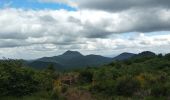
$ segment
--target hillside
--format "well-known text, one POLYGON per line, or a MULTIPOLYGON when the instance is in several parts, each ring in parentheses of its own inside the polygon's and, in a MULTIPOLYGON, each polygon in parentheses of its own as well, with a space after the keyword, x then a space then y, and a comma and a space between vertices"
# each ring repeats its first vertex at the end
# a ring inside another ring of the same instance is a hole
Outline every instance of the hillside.
POLYGON ((57 69, 59 70, 63 70, 79 68, 91 67, 95 67, 100 66, 111 63, 113 61, 120 61, 127 60, 131 58, 139 58, 145 56, 155 56, 156 54, 152 52, 148 51, 145 51, 138 54, 129 53, 125 52, 113 58, 106 57, 98 55, 90 54, 92 55, 82 55, 80 52, 76 51, 66 51, 66 52, 60 55, 51 57, 45 57, 37 59, 32 61, 28 61, 27 64, 29 66, 33 68, 39 69, 43 69, 47 67, 47 66, 51 64, 52 65, 57 69))
POLYGON ((85 56, 80 53, 76 51, 67 51, 61 55, 52 57, 44 57, 36 60, 30 63, 28 63, 29 66, 36 67, 41 66, 41 67, 42 68, 49 63, 53 63, 53 64, 56 68, 63 67, 60 69, 65 69, 78 68, 92 66, 99 66, 110 63, 111 61, 112 63, 112 58, 105 57, 98 55, 87 55, 85 56), (42 66, 40 65, 44 65, 42 66), (34 66, 35 65, 37 66, 34 66))
POLYGON ((41 70, 41 69, 45 69, 46 68, 50 65, 54 66, 55 69, 59 70, 63 70, 64 67, 61 65, 54 62, 50 62, 38 61, 32 61, 30 62, 26 62, 26 66, 27 65, 33 68, 41 70))
POLYGON ((125 53, 122 53, 119 55, 113 58, 113 60, 125 60, 135 56, 136 54, 124 52, 125 53))

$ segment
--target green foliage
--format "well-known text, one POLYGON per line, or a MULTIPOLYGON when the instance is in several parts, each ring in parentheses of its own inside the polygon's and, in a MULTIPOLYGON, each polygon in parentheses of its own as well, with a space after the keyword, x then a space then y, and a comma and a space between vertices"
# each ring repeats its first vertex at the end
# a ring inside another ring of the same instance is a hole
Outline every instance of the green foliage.
MULTIPOLYGON (((112 100, 116 99, 121 100, 125 100, 128 98, 131 100, 156 100, 154 99, 163 100, 169 100, 170 88, 170 54, 166 54, 165 56, 161 55, 156 55, 149 52, 145 52, 139 56, 133 57, 130 59, 122 61, 115 61, 108 65, 102 66, 103 67, 90 68, 75 70, 76 74, 68 71, 62 74, 58 74, 53 66, 54 65, 49 65, 45 70, 37 71, 24 66, 21 61, 11 60, 6 60, 0 61, 0 92, 1 92, 0 96, 32 96, 32 95, 40 92, 45 91, 44 96, 48 98, 47 100, 66 99, 63 97, 72 87, 76 88, 82 91, 83 90, 87 91, 97 96, 101 100, 112 100), (55 91, 53 84, 54 79, 59 79, 65 74, 72 76, 77 76, 79 77, 74 77, 74 81, 73 86, 61 86, 61 91, 55 91), (149 54, 149 56, 146 55, 149 54)), ((36 100, 35 98, 31 100, 36 100)))
MULTIPOLYGON (((115 61, 111 63, 110 64, 99 68, 95 68, 91 69, 90 73, 93 73, 93 82, 91 83, 85 81, 83 82, 87 84, 91 84, 91 86, 89 89, 91 92, 99 96, 99 98, 102 97, 112 98, 123 97, 127 98, 131 97, 135 97, 143 99, 148 97, 152 98, 157 97, 161 98, 162 97, 168 98, 168 96, 170 93, 170 69, 169 54, 165 55, 166 56, 160 55, 156 56, 155 54, 151 54, 147 55, 149 52, 140 55, 127 60, 121 61, 115 61)), ((85 70, 81 70, 80 73, 84 73, 85 70)))
POLYGON ((156 84, 152 86, 151 91, 151 95, 157 97, 158 97, 161 96, 159 97, 164 96, 169 96, 170 92, 169 89, 170 91, 170 87, 168 85, 160 84, 156 84))
POLYGON ((62 86, 61 91, 61 93, 66 93, 68 89, 68 86, 62 86))
POLYGON ((1 61, 0 68, 0 87, 1 95, 16 95, 18 96, 33 93, 31 92, 36 92, 38 89, 36 85, 38 84, 38 82, 35 77, 36 72, 31 69, 26 69, 28 68, 21 67, 21 63, 16 61, 10 60, 8 61, 1 61))
MULTIPOLYGON (((19 96, 15 97, 17 96, 10 96, 0 97, 1 100, 52 100, 51 93, 46 91, 41 91, 30 95, 26 95, 21 97, 19 96)), ((55 100, 56 100, 56 99, 55 98, 55 100)))
POLYGON ((170 60, 170 53, 168 54, 166 54, 165 57, 167 60, 170 60))
POLYGON ((53 90, 51 95, 51 99, 54 100, 59 100, 60 96, 59 97, 59 93, 60 92, 56 91, 53 90))
POLYGON ((115 87, 116 93, 119 95, 128 96, 132 96, 135 92, 139 91, 140 87, 140 82, 132 77, 130 76, 125 76, 127 77, 122 77, 117 80, 117 83, 115 87))
POLYGON ((85 70, 80 72, 79 77, 79 82, 82 84, 87 83, 91 83, 93 78, 93 74, 90 70, 86 69, 85 70))
POLYGON ((42 71, 37 71, 24 66, 22 63, 22 61, 14 60, 4 60, 0 61, 0 92, 1 92, 0 96, 19 96, 30 95, 37 92, 44 91, 50 91, 54 88, 52 86, 53 84, 53 76, 55 72, 50 69, 42 71))
POLYGON ((111 80, 107 80, 103 82, 98 82, 91 86, 90 91, 94 93, 99 93, 103 95, 111 96, 115 94, 115 81, 111 80))

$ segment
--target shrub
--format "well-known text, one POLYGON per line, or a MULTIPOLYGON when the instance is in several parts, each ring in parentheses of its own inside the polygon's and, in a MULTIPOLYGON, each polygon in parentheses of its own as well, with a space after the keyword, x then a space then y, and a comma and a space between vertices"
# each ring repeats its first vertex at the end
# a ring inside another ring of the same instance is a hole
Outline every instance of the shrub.
POLYGON ((101 94, 109 96, 113 96, 114 93, 115 95, 115 81, 111 80, 105 80, 107 81, 99 82, 95 84, 90 88, 91 92, 97 93, 96 92, 101 94))
POLYGON ((117 95, 130 96, 131 96, 140 89, 140 82, 137 80, 129 76, 125 76, 127 77, 123 77, 117 80, 117 85, 116 83, 115 91, 117 95))
POLYGON ((165 55, 165 59, 170 60, 170 53, 165 55))
POLYGON ((53 90, 51 94, 51 99, 54 100, 59 100, 60 96, 58 91, 54 90, 53 90))
POLYGON ((83 70, 85 71, 80 72, 79 79, 80 83, 84 83, 82 84, 87 83, 91 83, 93 78, 93 73, 92 72, 88 70, 83 70))
POLYGON ((157 97, 164 96, 168 96, 169 92, 169 86, 167 86, 163 84, 158 84, 154 85, 151 89, 151 95, 157 97))
POLYGON ((61 91, 63 93, 67 92, 68 88, 68 86, 62 86, 61 91))
POLYGON ((8 69, 5 68, 7 66, 2 66, 0 67, 4 67, 4 69, 1 69, 2 73, 0 71, 0 90, 2 93, 0 95, 10 95, 21 96, 26 94, 30 94, 37 91, 38 89, 37 85, 38 85, 39 82, 36 80, 35 80, 34 76, 33 76, 36 72, 30 69, 17 67, 13 65, 12 65, 8 67, 8 69))

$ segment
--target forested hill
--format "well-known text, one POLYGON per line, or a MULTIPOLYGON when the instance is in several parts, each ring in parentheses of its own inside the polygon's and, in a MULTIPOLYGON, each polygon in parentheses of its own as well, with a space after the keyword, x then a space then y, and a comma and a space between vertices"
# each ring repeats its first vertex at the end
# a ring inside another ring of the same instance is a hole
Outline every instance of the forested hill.
MULTIPOLYGON (((80 53, 76 51, 67 51, 61 55, 57 56, 49 57, 44 57, 28 63, 28 65, 35 68, 40 65, 46 65, 50 63, 53 63, 56 68, 59 69, 68 69, 85 67, 94 66, 100 66, 106 64, 107 64, 113 61, 113 59, 108 57, 104 57, 99 55, 92 55, 94 54, 88 55, 83 55, 80 53), (41 64, 42 63, 44 64, 41 64), (38 66, 35 66, 36 65, 38 66)), ((40 68, 46 67, 44 66, 40 68)))
POLYGON ((145 51, 138 54, 135 54, 126 52, 122 53, 115 57, 111 58, 98 55, 90 54, 92 55, 84 55, 79 52, 75 51, 66 51, 66 52, 58 56, 49 57, 45 57, 41 58, 31 61, 26 62, 27 65, 33 68, 39 69, 43 69, 47 67, 47 65, 48 65, 52 64, 56 69, 61 70, 73 69, 78 68, 93 67, 97 67, 111 63, 113 61, 119 61, 126 60, 130 58, 137 57, 145 56, 145 55, 149 56, 153 56, 157 54, 154 53, 149 51, 145 51))
POLYGON ((123 53, 113 58, 106 57, 98 55, 91 54, 89 55, 83 55, 79 52, 75 51, 67 51, 61 55, 57 56, 49 57, 45 57, 38 59, 37 59, 33 61, 27 62, 27 65, 37 69, 42 69, 46 67, 46 65, 53 64, 56 69, 62 70, 66 69, 81 68, 92 66, 94 67, 101 66, 107 64, 108 64, 115 60, 124 60, 132 57, 136 55, 132 53, 123 53))

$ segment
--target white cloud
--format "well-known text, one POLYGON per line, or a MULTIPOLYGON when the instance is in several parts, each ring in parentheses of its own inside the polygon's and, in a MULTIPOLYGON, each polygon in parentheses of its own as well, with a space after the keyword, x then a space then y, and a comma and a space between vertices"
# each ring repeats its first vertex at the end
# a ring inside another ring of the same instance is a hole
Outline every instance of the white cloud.
POLYGON ((42 56, 51 55, 56 55, 66 50, 70 49, 82 51, 87 54, 87 51, 100 52, 104 53, 105 56, 108 52, 103 51, 110 51, 109 53, 119 52, 124 51, 130 51, 135 52, 139 50, 146 50, 161 51, 160 47, 164 48, 168 45, 170 45, 170 35, 169 31, 170 23, 168 23, 170 18, 170 10, 157 10, 155 13, 154 10, 150 10, 146 13, 140 10, 130 10, 122 12, 112 13, 103 11, 89 10, 74 11, 58 10, 27 10, 11 8, 6 8, 4 9, 0 9, 0 48, 1 48, 0 52, 1 56, 13 57, 21 58, 19 57, 28 58, 37 58, 42 56), (139 33, 143 33, 139 35, 129 36, 132 38, 121 37, 119 36, 117 37, 113 34, 120 34, 122 37, 126 32, 136 32, 133 34, 139 33), (163 30, 167 30, 167 35, 161 35, 161 33, 156 35, 149 36, 147 32, 161 31, 163 30), (9 53, 13 53, 10 56, 9 53), (158 49, 154 48, 158 47, 158 49), (26 51, 27 53, 23 52, 26 51), (121 34, 120 33, 125 33, 121 34))

